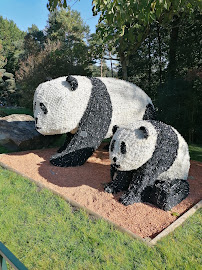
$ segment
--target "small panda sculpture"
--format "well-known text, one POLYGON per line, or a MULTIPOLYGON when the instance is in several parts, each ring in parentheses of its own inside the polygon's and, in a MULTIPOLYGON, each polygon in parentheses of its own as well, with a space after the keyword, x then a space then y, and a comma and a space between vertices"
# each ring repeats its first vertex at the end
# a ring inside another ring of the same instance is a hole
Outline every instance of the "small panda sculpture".
POLYGON ((33 104, 34 106, 34 113, 36 128, 41 134, 45 135, 62 134, 67 133, 67 138, 63 146, 59 149, 58 153, 51 157, 50 162, 54 165, 64 167, 75 166, 79 166, 85 163, 85 162, 99 146, 104 138, 108 138, 112 136, 112 129, 114 125, 124 126, 134 122, 134 119, 138 120, 145 119, 155 119, 155 111, 151 99, 140 88, 133 84, 128 82, 113 78, 90 78, 83 76, 68 76, 62 77, 49 81, 43 83, 38 86, 35 92, 33 104))
POLYGON ((116 193, 120 191, 127 191, 120 197, 120 202, 125 205, 129 205, 138 202, 149 202, 164 210, 169 210, 189 195, 189 185, 187 180, 190 164, 190 158, 187 144, 180 134, 172 127, 161 122, 152 120, 148 121, 136 121, 136 122, 128 128, 118 128, 113 137, 110 144, 111 176, 112 181, 105 186, 105 191, 109 193, 116 193))

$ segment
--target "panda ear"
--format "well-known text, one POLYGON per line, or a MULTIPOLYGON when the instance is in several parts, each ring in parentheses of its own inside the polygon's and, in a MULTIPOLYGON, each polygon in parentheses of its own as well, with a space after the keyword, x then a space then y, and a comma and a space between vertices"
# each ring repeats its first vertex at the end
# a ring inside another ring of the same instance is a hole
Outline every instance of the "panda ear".
POLYGON ((113 126, 112 130, 113 136, 117 130, 119 128, 116 124, 115 126, 113 126))
POLYGON ((70 75, 68 75, 66 79, 66 81, 70 84, 72 92, 73 91, 75 91, 78 86, 78 82, 77 79, 70 75))
POLYGON ((145 139, 147 139, 147 138, 149 135, 148 129, 146 127, 142 126, 138 129, 141 130, 145 139))

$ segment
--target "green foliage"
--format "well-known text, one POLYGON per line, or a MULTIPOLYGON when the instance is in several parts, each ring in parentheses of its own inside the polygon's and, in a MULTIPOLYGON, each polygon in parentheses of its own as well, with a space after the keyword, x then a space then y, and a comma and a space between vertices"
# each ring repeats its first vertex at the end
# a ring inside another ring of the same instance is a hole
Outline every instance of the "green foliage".
POLYGON ((129 1, 122 0, 118 1, 104 0, 106 1, 98 0, 93 0, 93 11, 95 15, 100 12, 100 22, 105 21, 107 22, 108 28, 102 30, 105 30, 105 37, 107 32, 112 30, 118 36, 123 36, 127 31, 128 38, 132 43, 136 39, 133 35, 133 29, 139 29, 139 37, 137 37, 140 41, 142 35, 144 31, 142 27, 146 27, 154 21, 158 21, 164 24, 168 23, 172 19, 173 15, 179 14, 181 12, 188 11, 192 12, 194 8, 202 8, 202 5, 200 1, 191 0, 187 1, 186 0, 182 1, 175 0, 175 1, 168 0, 160 1, 152 0, 154 1, 149 1, 145 0, 141 1, 129 1), (113 25, 112 29, 109 25, 113 25))
POLYGON ((32 25, 32 26, 28 28, 28 33, 25 35, 24 40, 24 48, 25 52, 24 53, 23 58, 27 57, 30 53, 33 55, 37 54, 38 53, 44 48, 44 44, 47 38, 46 37, 43 32, 44 31, 40 31, 36 25, 32 25))
POLYGON ((36 88, 39 84, 45 81, 69 74, 86 75, 90 75, 89 65, 92 63, 86 42, 84 41, 84 37, 87 37, 90 28, 84 24, 79 13, 68 8, 68 10, 63 9, 50 13, 45 37, 42 32, 36 26, 32 25, 32 27, 28 29, 29 31, 25 38, 25 58, 20 63, 20 68, 16 74, 17 82, 21 92, 21 96, 20 105, 25 107, 32 108, 33 95, 36 88))
POLYGON ((87 37, 88 37, 89 31, 89 26, 86 25, 83 21, 81 17, 79 12, 70 9, 69 5, 67 9, 54 10, 56 11, 49 13, 48 24, 46 30, 47 37, 51 40, 55 41, 56 40, 64 41, 68 40, 69 37, 73 38, 74 36, 76 42, 80 41, 87 37))
POLYGON ((172 79, 163 84, 162 87, 158 89, 157 104, 159 111, 159 119, 177 128, 189 143, 193 143, 194 142, 198 143, 202 143, 202 135, 201 128, 202 118, 201 114, 202 106, 202 94, 200 90, 201 88, 201 84, 200 80, 193 81, 189 81, 181 79, 172 79), (165 109, 166 107, 169 108, 169 113, 165 109))
POLYGON ((27 108, 31 109, 32 107, 33 98, 34 92, 37 86, 44 81, 48 80, 57 68, 54 59, 55 51, 60 48, 60 43, 51 43, 48 41, 44 49, 40 51, 37 55, 33 54, 28 56, 27 59, 20 61, 20 69, 17 71, 16 76, 17 84, 21 94, 20 105, 27 108))
POLYGON ((16 74, 17 83, 21 91, 20 105, 28 108, 32 108, 32 103, 34 92, 37 86, 42 82, 62 76, 66 76, 69 72, 70 74, 85 75, 90 75, 88 68, 89 62, 88 50, 84 42, 79 42, 71 46, 73 40, 69 39, 66 43, 59 42, 55 42, 48 40, 44 45, 44 49, 35 55, 29 55, 27 59, 22 61, 20 64, 20 68, 16 74))
POLYGON ((103 60, 102 59, 98 65, 91 65, 90 64, 89 69, 93 77, 111 77, 115 77, 116 74, 113 75, 115 76, 112 76, 112 73, 108 67, 105 61, 103 60))
POLYGON ((141 45, 137 51, 130 55, 128 67, 128 76, 130 81, 135 83, 143 89, 152 99, 158 110, 159 119, 174 126, 185 138, 190 143, 202 143, 202 126, 201 109, 202 111, 201 80, 201 72, 200 61, 201 49, 199 45, 201 33, 201 14, 195 10, 191 15, 187 13, 178 18, 178 24, 173 24, 173 20, 169 25, 162 26, 157 23, 150 24, 150 31, 149 35, 141 45), (173 43, 172 35, 174 26, 179 29, 175 38, 175 47, 173 43), (172 57, 170 57, 170 51, 172 51, 172 57), (168 64, 172 61, 171 65, 168 64))
MULTIPOLYGON (((10 151, 6 148, 0 145, 0 154, 3 153, 9 153, 10 151)), ((1 113, 0 116, 1 118, 1 113)))
POLYGON ((176 216, 177 217, 181 215, 177 212, 172 212, 171 214, 172 216, 176 216))
POLYGON ((18 102, 18 98, 19 96, 17 92, 16 91, 16 86, 15 79, 13 74, 8 72, 7 73, 5 69, 0 69, 0 101, 1 105, 16 105, 18 102))
POLYGON ((196 145, 189 145, 189 149, 190 155, 191 160, 199 161, 202 162, 202 146, 196 145))
POLYGON ((65 0, 49 0, 47 4, 47 7, 49 11, 54 11, 57 7, 62 8, 67 8, 67 1, 65 0))
POLYGON ((100 36, 96 33, 92 33, 94 34, 91 34, 89 41, 88 39, 89 44, 89 48, 91 52, 91 54, 94 60, 100 59, 104 59, 103 58, 105 54, 105 45, 103 41, 100 36))
POLYGON ((93 9, 94 15, 100 14, 100 23, 98 26, 97 31, 101 33, 102 39, 106 42, 112 40, 116 48, 119 55, 122 67, 122 75, 124 79, 128 79, 127 72, 127 62, 129 61, 128 57, 138 49, 149 33, 150 26, 153 22, 157 22, 161 25, 167 25, 171 21, 173 17, 185 12, 193 12, 194 8, 198 8, 202 7, 201 2, 193 0, 185 1, 177 1, 179 0, 172 1, 168 0, 160 1, 153 0, 153 1, 127 1, 123 0, 119 1, 104 0, 106 1, 98 0, 93 0, 93 9))
MULTIPOLYGON (((23 52, 23 41, 25 34, 24 32, 20 30, 12 20, 10 20, 4 19, 1 15, 0 18, 0 39, 2 43, 3 49, 4 50, 3 55, 7 60, 6 66, 5 67, 8 72, 14 73, 18 68, 18 60, 21 56, 23 52)), ((1 51, 0 54, 1 56, 1 51)))
POLYGON ((179 228, 159 242, 155 247, 151 248, 146 246, 145 244, 126 235, 117 230, 106 222, 100 219, 91 218, 82 210, 73 208, 61 198, 44 189, 38 187, 26 179, 6 170, 0 168, 0 203, 4 206, 0 210, 0 226, 1 240, 30 270, 69 269, 136 269, 142 270, 155 269, 199 269, 201 264, 201 241, 200 237, 201 233, 201 209, 195 215, 190 218, 179 228))
POLYGON ((33 116, 33 111, 29 109, 25 108, 13 107, 8 108, 6 107, 0 107, 0 116, 7 116, 13 114, 25 114, 33 116))
MULTIPOLYGON (((0 40, 0 69, 2 69, 6 64, 6 58, 4 56, 3 48, 1 38, 0 40)), ((0 76, 1 78, 1 73, 0 76)))

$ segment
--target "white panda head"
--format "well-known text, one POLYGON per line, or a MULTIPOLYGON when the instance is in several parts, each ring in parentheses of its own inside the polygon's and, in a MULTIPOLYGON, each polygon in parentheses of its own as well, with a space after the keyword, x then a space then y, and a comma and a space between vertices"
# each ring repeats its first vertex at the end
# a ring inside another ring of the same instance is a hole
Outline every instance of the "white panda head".
POLYGON ((113 137, 110 144, 110 151, 109 151, 111 163, 113 165, 120 171, 127 171, 134 170, 139 168, 149 160, 152 156, 155 149, 157 138, 157 133, 153 125, 148 121, 138 121, 126 128, 118 128, 113 137))
POLYGON ((70 76, 66 77, 62 77, 40 84, 37 88, 34 95, 33 105, 35 122, 36 127, 37 131, 44 135, 63 134, 71 131, 76 129, 80 121, 87 106, 88 100, 90 96, 90 93, 92 86, 90 82, 86 77, 78 76, 70 76), (80 86, 78 85, 78 81, 81 81, 80 86))

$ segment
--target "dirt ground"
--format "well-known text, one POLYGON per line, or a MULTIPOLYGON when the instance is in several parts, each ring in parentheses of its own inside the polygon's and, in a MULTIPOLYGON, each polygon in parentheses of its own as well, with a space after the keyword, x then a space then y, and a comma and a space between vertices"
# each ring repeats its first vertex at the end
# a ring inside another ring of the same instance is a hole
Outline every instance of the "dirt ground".
POLYGON ((194 161, 192 161, 188 179, 190 186, 190 193, 188 197, 170 211, 166 212, 155 207, 149 204, 137 203, 126 207, 118 202, 121 193, 114 195, 105 193, 103 188, 105 183, 110 182, 110 162, 108 158, 108 152, 104 150, 100 147, 88 161, 82 167, 66 168, 56 167, 50 164, 49 160, 50 156, 56 152, 56 149, 38 150, 8 154, 0 154, 0 162, 50 188, 71 199, 93 211, 143 238, 148 237, 153 238, 164 229, 177 219, 176 213, 181 215, 202 199, 202 163, 194 161))

